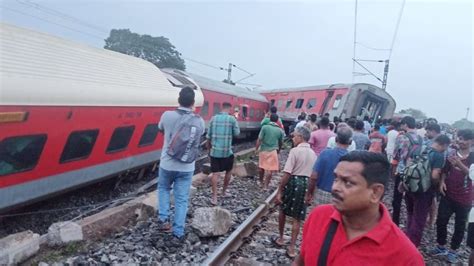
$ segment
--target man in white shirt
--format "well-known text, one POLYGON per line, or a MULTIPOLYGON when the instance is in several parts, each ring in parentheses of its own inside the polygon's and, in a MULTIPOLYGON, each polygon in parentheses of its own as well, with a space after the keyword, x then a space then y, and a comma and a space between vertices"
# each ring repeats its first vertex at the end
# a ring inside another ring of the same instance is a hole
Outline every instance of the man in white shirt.
POLYGON ((395 143, 396 139, 399 134, 398 127, 399 127, 399 123, 395 121, 392 121, 391 126, 391 128, 387 134, 387 142, 386 151, 388 160, 390 161, 392 160, 395 147, 395 143))

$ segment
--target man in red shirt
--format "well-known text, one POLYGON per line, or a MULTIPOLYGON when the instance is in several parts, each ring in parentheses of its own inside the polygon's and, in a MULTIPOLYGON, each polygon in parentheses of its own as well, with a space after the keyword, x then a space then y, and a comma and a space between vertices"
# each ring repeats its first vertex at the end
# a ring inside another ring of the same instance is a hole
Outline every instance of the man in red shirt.
POLYGON ((336 177, 332 186, 333 204, 316 207, 309 216, 304 226, 300 255, 295 261, 293 265, 424 265, 423 258, 416 248, 406 236, 392 221, 387 209, 381 202, 389 175, 389 163, 384 155, 365 151, 354 151, 342 157, 334 172, 336 177), (334 230, 332 236, 328 234, 330 227, 334 230))

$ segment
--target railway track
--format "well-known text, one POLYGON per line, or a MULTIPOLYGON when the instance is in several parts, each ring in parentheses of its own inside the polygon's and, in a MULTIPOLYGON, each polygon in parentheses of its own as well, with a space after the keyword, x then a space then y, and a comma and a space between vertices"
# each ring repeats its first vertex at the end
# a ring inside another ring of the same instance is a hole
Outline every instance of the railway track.
MULTIPOLYGON (((290 264, 292 259, 286 256, 286 251, 285 247, 278 247, 273 243, 272 239, 278 236, 278 224, 279 206, 273 203, 277 194, 276 189, 264 202, 260 204, 254 212, 225 240, 202 265, 249 265, 261 263, 278 264, 290 264)), ((285 226, 285 241, 291 234, 291 219, 287 218, 287 222, 285 226)), ((300 232, 296 247, 299 249, 302 233, 300 232)), ((314 206, 308 207, 308 213, 311 211, 314 206)))

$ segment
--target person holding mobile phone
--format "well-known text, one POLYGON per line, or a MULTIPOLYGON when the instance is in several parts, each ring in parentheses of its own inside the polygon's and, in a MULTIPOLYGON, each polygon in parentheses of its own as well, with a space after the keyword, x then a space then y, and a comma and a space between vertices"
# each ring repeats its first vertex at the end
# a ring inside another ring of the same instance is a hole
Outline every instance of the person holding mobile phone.
POLYGON ((437 221, 437 238, 438 246, 432 250, 432 255, 446 257, 449 263, 456 263, 458 260, 457 250, 460 246, 462 242, 472 203, 472 183, 469 177, 470 166, 474 163, 474 153, 471 152, 471 146, 474 142, 474 132, 469 129, 458 130, 457 137, 457 150, 453 150, 449 153, 446 165, 443 170, 442 179, 439 189, 442 195, 439 206, 437 221), (451 240, 450 249, 446 248, 447 240, 447 227, 450 217, 455 214, 455 229, 451 240))

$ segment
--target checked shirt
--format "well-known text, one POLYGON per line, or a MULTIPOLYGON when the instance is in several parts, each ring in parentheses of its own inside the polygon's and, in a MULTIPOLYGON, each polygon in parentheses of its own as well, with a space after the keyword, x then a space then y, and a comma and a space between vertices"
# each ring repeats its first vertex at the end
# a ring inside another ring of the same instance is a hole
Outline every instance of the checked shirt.
POLYGON ((236 120, 234 116, 232 116, 225 112, 221 112, 215 116, 214 115, 209 124, 209 127, 206 138, 211 141, 212 147, 210 152, 210 156, 217 158, 225 158, 229 157, 233 154, 232 147, 232 141, 233 137, 240 134, 240 129, 236 120))

